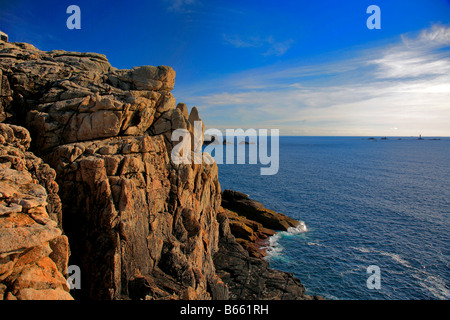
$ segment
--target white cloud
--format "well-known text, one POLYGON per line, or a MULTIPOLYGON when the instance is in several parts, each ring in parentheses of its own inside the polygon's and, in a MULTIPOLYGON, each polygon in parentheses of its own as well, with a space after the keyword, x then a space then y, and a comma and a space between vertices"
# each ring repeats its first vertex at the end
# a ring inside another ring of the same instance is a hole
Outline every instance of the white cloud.
POLYGON ((274 55, 277 56, 281 56, 285 54, 288 49, 293 45, 294 41, 290 39, 283 41, 278 41, 273 38, 273 36, 270 36, 262 38, 257 36, 252 36, 244 38, 240 36, 236 35, 230 35, 224 34, 223 37, 225 43, 229 44, 237 48, 262 48, 264 52, 260 53, 265 56, 270 56, 274 55))
POLYGON ((291 39, 288 40, 280 42, 272 41, 268 42, 269 46, 268 50, 262 55, 269 56, 273 55, 277 56, 281 56, 285 54, 288 49, 293 45, 294 41, 291 39))
POLYGON ((434 25, 428 29, 422 30, 418 36, 414 37, 410 37, 407 35, 402 35, 402 40, 405 45, 410 48, 418 48, 422 47, 429 48, 444 47, 450 45, 450 28, 442 25, 434 25))
POLYGON ((361 51, 355 58, 306 66, 302 65, 287 65, 283 67, 264 68, 243 72, 208 86, 218 88, 215 92, 191 96, 189 100, 194 101, 201 111, 202 117, 209 126, 223 127, 241 125, 256 128, 280 128, 282 134, 317 135, 406 135, 450 136, 450 72, 449 27, 434 26, 414 36, 403 36, 398 43, 389 47, 372 48, 369 54, 361 51), (314 75, 314 80, 309 79, 309 75, 314 75))
POLYGON ((446 27, 438 25, 435 25, 429 29, 421 31, 419 35, 415 37, 402 35, 402 42, 386 50, 381 58, 369 62, 378 66, 378 71, 376 76, 380 78, 396 78, 444 75, 450 73, 450 59, 448 51, 438 50, 450 46, 450 27, 446 27))

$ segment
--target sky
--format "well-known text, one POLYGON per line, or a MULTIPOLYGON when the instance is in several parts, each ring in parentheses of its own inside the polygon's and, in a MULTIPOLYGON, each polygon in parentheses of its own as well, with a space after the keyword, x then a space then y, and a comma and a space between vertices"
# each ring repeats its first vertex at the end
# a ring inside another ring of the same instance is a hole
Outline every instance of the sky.
POLYGON ((387 1, 383 0, 327 1, 206 0, 98 1, 0 0, 0 30, 8 33, 10 41, 27 42, 42 50, 61 50, 103 53, 114 67, 121 69, 144 65, 167 65, 173 67, 177 75, 173 94, 178 102, 197 107, 207 128, 280 129, 280 135, 324 136, 450 136, 450 0, 387 1), (81 11, 81 29, 67 29, 66 22, 70 15, 66 11, 70 5, 78 5, 81 11), (371 4, 380 7, 380 29, 368 29, 366 21, 372 15, 366 11, 371 4))

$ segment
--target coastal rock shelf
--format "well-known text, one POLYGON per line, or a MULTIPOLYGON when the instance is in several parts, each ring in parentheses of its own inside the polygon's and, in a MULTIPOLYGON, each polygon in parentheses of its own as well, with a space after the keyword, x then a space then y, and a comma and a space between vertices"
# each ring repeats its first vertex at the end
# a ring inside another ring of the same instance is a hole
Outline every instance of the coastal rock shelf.
POLYGON ((225 190, 222 195, 222 207, 232 210, 247 218, 262 224, 265 228, 282 231, 286 231, 291 227, 296 227, 300 222, 285 215, 263 207, 263 204, 251 199, 245 194, 237 191, 225 190))
POLYGON ((268 262, 254 254, 254 249, 248 250, 244 249, 237 241, 231 230, 231 225, 228 219, 228 214, 223 211, 218 214, 218 219, 220 226, 219 251, 213 256, 217 274, 227 285, 230 299, 249 300, 318 300, 323 299, 318 296, 310 296, 305 294, 305 289, 299 280, 289 273, 271 269, 268 262))
POLYGON ((231 232, 235 237, 237 242, 243 246, 248 252, 250 256, 260 258, 266 256, 266 252, 261 247, 265 246, 269 237, 274 235, 278 231, 286 231, 292 227, 296 227, 300 222, 285 215, 266 208, 261 203, 249 198, 246 194, 237 191, 229 190, 222 191, 222 200, 221 204, 223 208, 223 213, 228 217, 231 232))
POLYGON ((270 269, 256 243, 277 231, 295 224, 295 220, 278 215, 234 192, 234 198, 222 197, 216 164, 174 164, 170 158, 174 144, 171 140, 172 131, 182 128, 194 134, 194 121, 201 121, 198 110, 176 102, 171 92, 175 82, 175 71, 169 67, 142 66, 127 70, 119 70, 111 66, 104 55, 93 53, 79 53, 59 50, 44 52, 27 43, 9 43, 0 41, 0 122, 0 188, 0 299, 301 299, 308 298, 300 281, 289 274, 270 269), (78 265, 81 271, 81 289, 67 290, 67 265, 78 265), (243 203, 250 209, 244 219, 241 212, 243 203))

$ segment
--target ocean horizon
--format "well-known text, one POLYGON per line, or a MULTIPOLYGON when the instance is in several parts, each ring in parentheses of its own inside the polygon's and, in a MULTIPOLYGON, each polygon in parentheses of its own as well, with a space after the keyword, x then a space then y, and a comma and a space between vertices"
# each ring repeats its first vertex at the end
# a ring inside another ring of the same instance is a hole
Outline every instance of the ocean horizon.
POLYGON ((219 164, 219 179, 222 190, 231 189, 245 193, 268 208, 283 213, 304 223, 304 227, 288 232, 279 232, 267 242, 267 258, 272 268, 292 273, 301 280, 308 294, 339 300, 388 300, 449 299, 450 269, 450 251, 447 245, 450 239, 450 171, 448 165, 450 158, 450 137, 424 137, 421 141, 414 137, 388 137, 384 139, 365 137, 293 136, 280 136, 279 151, 279 171, 273 176, 260 176, 260 165, 242 164, 219 164), (380 286, 377 290, 368 286, 369 266, 378 266, 380 273, 380 286))

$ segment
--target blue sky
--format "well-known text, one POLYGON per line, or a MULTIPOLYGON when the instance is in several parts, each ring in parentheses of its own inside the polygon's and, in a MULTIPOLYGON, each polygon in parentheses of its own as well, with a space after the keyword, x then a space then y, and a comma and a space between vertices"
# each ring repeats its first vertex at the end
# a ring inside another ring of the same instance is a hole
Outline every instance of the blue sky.
POLYGON ((43 50, 63 49, 73 51, 86 51, 106 54, 111 64, 119 69, 142 65, 170 65, 177 73, 176 84, 173 93, 178 102, 185 102, 190 107, 197 106, 208 128, 279 128, 282 135, 345 135, 368 136, 450 136, 450 0, 384 1, 379 0, 335 1, 232 1, 197 0, 109 1, 17 1, 0 1, 0 29, 8 33, 11 41, 28 42, 43 50), (66 28, 67 6, 77 4, 81 10, 81 30, 70 30, 66 28), (381 8, 381 30, 370 30, 366 27, 367 7, 374 4, 381 8))

